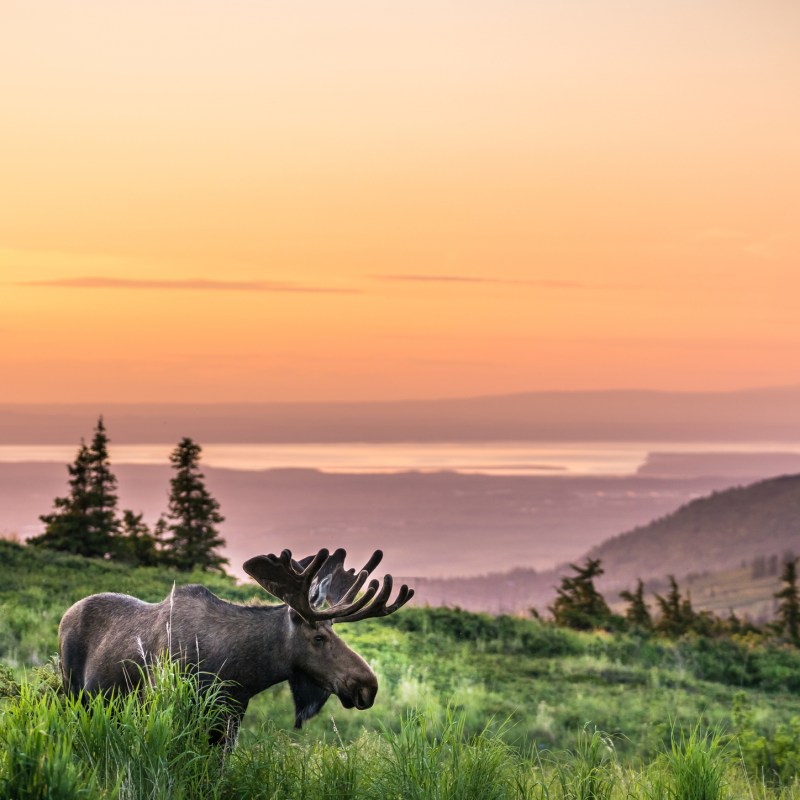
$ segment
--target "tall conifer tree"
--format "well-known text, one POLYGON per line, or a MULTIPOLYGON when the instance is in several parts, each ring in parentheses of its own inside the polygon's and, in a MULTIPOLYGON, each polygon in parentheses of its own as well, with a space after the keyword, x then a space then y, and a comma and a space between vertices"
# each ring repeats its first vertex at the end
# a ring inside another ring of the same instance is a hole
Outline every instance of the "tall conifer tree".
POLYGON ((46 525, 44 533, 29 540, 31 544, 91 557, 103 557, 112 552, 114 539, 119 527, 119 522, 116 516, 116 479, 111 471, 108 455, 108 440, 102 418, 100 416, 90 448, 82 439, 74 464, 68 466, 70 490, 68 496, 54 498, 55 511, 39 518, 46 525))
POLYGON ((83 554, 87 531, 91 454, 85 443, 82 439, 74 463, 67 466, 69 476, 69 494, 65 497, 55 497, 54 502, 55 510, 49 514, 41 515, 40 519, 45 525, 45 531, 41 535, 28 539, 29 544, 77 554, 83 554))
POLYGON ((179 442, 169 459, 176 472, 172 479, 168 509, 163 526, 167 535, 165 543, 165 555, 168 561, 179 569, 187 571, 196 568, 222 571, 228 560, 215 551, 226 543, 215 527, 225 520, 219 512, 219 504, 206 489, 203 475, 198 468, 202 448, 187 436, 179 442))
POLYGON ((112 550, 112 538, 119 533, 120 523, 117 514, 116 478, 111 471, 108 450, 109 441, 101 415, 98 420, 90 450, 90 468, 89 472, 86 549, 90 551, 84 554, 101 556, 112 550))

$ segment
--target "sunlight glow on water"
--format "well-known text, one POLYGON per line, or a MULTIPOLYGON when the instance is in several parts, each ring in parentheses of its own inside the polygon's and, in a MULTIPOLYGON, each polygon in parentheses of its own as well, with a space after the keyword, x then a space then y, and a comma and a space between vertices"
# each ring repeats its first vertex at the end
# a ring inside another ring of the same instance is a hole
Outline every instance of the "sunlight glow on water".
MULTIPOLYGON (((800 444, 750 443, 745 444, 600 442, 584 443, 488 442, 484 443, 301 444, 211 444, 203 446, 202 462, 204 466, 243 470, 290 469, 316 469, 331 473, 395 473, 409 471, 433 472, 450 471, 496 475, 629 475, 635 473, 651 452, 755 453, 800 452, 800 444)), ((0 462, 45 462, 68 463, 74 460, 78 448, 66 445, 1 445, 0 462)), ((111 445, 110 460, 116 464, 168 464, 173 446, 161 444, 139 445, 111 445)))

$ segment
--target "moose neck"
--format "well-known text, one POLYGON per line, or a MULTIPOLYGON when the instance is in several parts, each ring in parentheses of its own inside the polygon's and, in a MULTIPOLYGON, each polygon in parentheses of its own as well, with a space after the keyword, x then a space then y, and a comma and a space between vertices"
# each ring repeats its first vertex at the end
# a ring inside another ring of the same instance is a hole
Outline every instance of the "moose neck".
POLYGON ((222 677, 239 685, 246 695, 252 696, 275 684, 288 679, 292 673, 292 626, 285 606, 241 607, 236 620, 227 620, 228 625, 236 629, 226 638, 230 649, 222 677))
POLYGON ((247 609, 253 612, 246 629, 247 633, 247 660, 245 664, 246 680, 256 693, 289 678, 293 670, 293 649, 292 645, 293 627, 286 606, 271 606, 247 609))

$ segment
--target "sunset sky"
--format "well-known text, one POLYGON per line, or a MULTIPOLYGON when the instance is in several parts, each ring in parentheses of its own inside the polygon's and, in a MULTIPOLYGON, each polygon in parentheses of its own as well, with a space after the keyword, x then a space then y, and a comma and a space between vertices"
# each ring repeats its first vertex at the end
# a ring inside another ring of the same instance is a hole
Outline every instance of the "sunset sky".
POLYGON ((267 0, 117 1, 10 0, 0 10, 0 343, 0 402, 359 400, 445 397, 552 389, 658 388, 680 391, 800 384, 800 6, 797 0, 698 0, 691 2, 568 0, 271 2, 267 0))

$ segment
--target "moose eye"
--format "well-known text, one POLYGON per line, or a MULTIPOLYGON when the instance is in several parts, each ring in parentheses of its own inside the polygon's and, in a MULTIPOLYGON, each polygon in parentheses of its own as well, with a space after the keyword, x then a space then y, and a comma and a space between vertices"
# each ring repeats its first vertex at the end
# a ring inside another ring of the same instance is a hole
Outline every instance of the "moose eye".
POLYGON ((325 641, 325 637, 322 635, 317 634, 319 635, 315 635, 313 639, 315 643, 321 643, 325 641))

